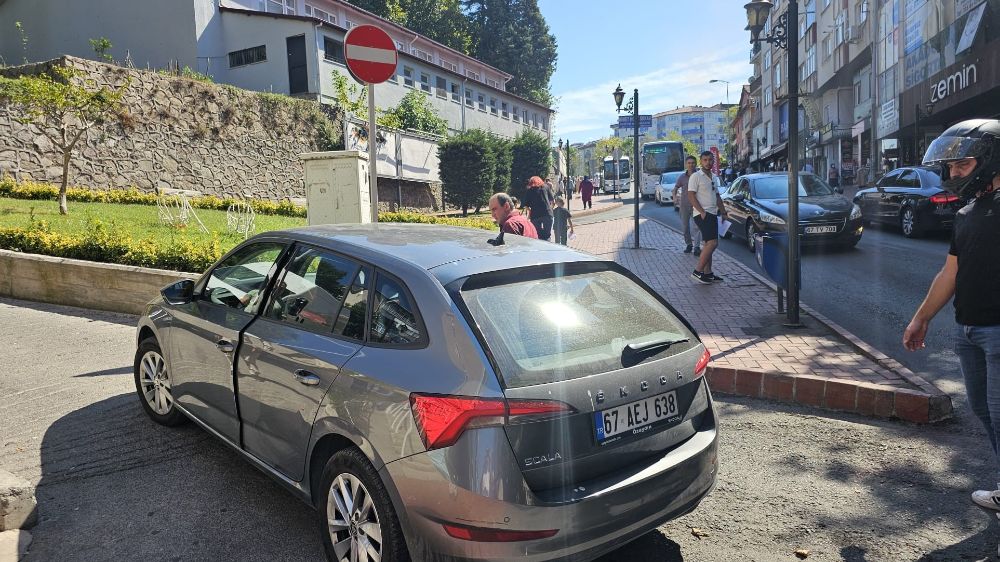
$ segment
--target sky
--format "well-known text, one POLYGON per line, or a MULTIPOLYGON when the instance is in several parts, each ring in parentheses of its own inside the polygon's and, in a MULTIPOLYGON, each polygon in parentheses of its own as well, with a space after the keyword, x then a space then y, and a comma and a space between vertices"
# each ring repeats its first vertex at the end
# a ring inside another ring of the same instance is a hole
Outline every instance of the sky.
POLYGON ((726 101, 726 83, 708 83, 712 79, 729 80, 729 103, 738 103, 741 85, 747 83, 754 70, 749 62, 750 48, 743 2, 736 0, 636 0, 612 1, 580 0, 539 0, 539 6, 558 44, 557 68, 551 80, 552 91, 557 100, 553 138, 567 138, 573 143, 590 141, 611 135, 610 124, 617 120, 612 93, 619 83, 628 94, 639 88, 640 114, 653 114, 686 105, 711 105, 726 101))

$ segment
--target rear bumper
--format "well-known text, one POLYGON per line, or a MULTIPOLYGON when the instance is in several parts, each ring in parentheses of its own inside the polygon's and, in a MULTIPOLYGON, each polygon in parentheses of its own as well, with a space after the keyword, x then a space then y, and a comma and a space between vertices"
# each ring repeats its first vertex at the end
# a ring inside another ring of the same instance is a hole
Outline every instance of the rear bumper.
MULTIPOLYGON (((718 433, 714 409, 709 408, 699 431, 685 442, 640 471, 603 490, 596 490, 578 501, 558 505, 546 504, 525 487, 510 493, 519 499, 511 501, 492 498, 456 485, 449 475, 450 466, 442 463, 446 457, 435 452, 423 453, 390 463, 383 469, 398 489, 407 513, 407 542, 414 560, 457 561, 510 561, 591 560, 617 548, 670 520, 692 511, 714 487, 717 474, 718 433), (460 522, 467 525, 518 530, 560 529, 556 535, 548 539, 506 543, 471 542, 450 537, 441 526, 445 522, 460 522)), ((508 453, 498 448, 489 453, 500 466, 508 460, 508 453)), ((481 477, 491 479, 492 475, 486 472, 481 477)))

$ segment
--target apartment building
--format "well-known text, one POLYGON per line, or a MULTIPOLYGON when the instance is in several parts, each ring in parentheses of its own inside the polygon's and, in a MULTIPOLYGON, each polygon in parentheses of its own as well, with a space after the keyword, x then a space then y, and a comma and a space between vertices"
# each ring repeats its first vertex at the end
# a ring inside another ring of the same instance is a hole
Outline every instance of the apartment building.
POLYGON ((88 39, 106 36, 114 46, 109 54, 136 67, 165 68, 169 65, 185 66, 211 76, 217 82, 253 90, 281 93, 331 103, 336 99, 334 74, 350 77, 344 63, 343 40, 347 31, 358 24, 378 25, 393 37, 400 55, 396 75, 388 82, 375 88, 378 108, 394 107, 410 90, 424 92, 431 106, 445 119, 451 132, 480 128, 510 138, 525 130, 534 130, 550 138, 553 110, 505 91, 511 75, 341 0, 105 0, 94 3, 71 0, 1 0, 0 22, 20 22, 29 38, 26 47, 13 29, 0 31, 0 56, 8 64, 51 59, 64 54, 92 58, 96 57, 88 39))

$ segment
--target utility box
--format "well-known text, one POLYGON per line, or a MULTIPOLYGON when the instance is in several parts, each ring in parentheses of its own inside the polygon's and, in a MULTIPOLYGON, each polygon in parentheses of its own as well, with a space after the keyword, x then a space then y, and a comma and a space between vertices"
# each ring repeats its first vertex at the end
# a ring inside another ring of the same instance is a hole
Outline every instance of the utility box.
POLYGON ((308 225, 329 224, 372 223, 371 206, 371 194, 367 153, 357 151, 330 151, 326 152, 303 153, 299 157, 303 164, 308 220, 308 225))

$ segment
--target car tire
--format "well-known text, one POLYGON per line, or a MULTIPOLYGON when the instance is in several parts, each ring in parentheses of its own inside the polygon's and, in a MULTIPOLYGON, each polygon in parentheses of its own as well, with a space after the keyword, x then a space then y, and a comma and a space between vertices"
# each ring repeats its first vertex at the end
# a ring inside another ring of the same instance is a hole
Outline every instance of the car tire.
POLYGON ((755 235, 758 231, 752 219, 747 221, 746 229, 747 247, 751 253, 756 253, 756 248, 754 239, 755 235))
POLYGON ((912 206, 909 206, 904 208, 900 214, 900 225, 903 235, 908 238, 919 238, 923 233, 922 229, 918 221, 918 216, 912 206))
POLYGON ((351 549, 372 547, 379 553, 381 560, 405 562, 410 560, 401 528, 390 498, 376 471, 368 460, 359 450, 351 448, 336 452, 327 462, 322 472, 320 483, 322 493, 317 507, 325 552, 330 562, 358 559, 351 557, 351 549), (343 515, 341 510, 346 510, 350 515, 343 515))
POLYGON ((140 342, 135 355, 134 364, 134 380, 137 394, 144 410, 149 417, 157 423, 166 426, 177 426, 188 421, 185 415, 176 408, 172 394, 172 385, 166 362, 157 340, 153 337, 149 337, 140 342))

